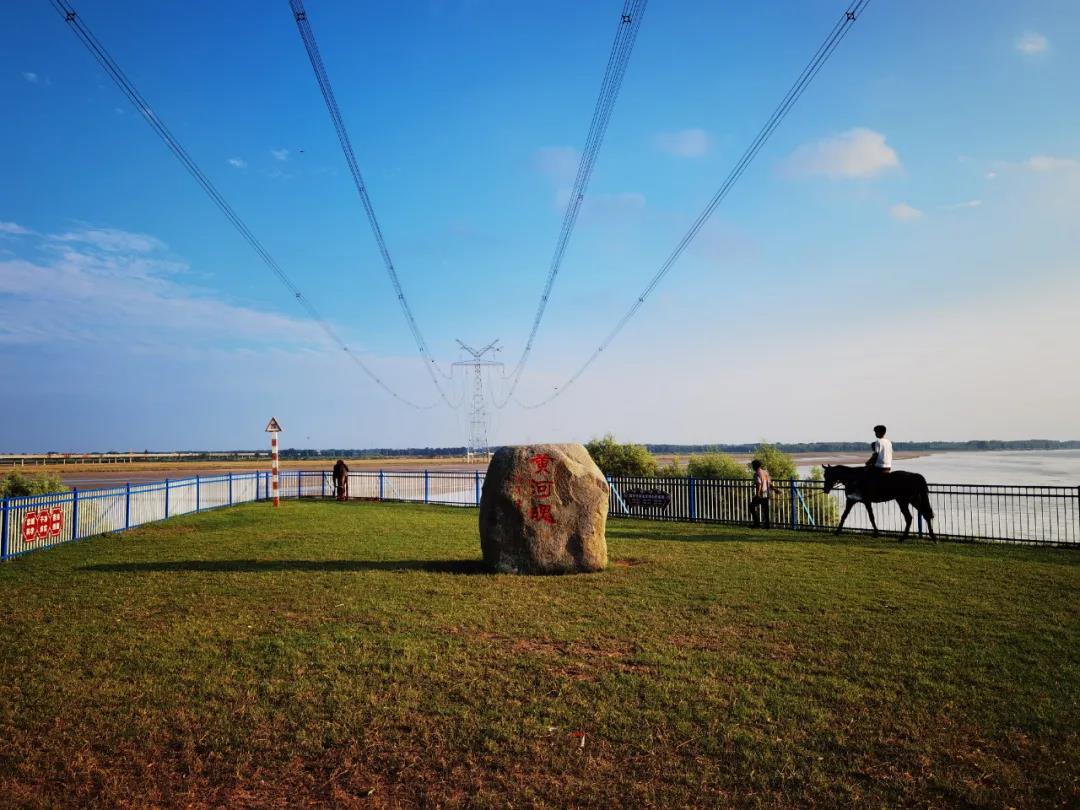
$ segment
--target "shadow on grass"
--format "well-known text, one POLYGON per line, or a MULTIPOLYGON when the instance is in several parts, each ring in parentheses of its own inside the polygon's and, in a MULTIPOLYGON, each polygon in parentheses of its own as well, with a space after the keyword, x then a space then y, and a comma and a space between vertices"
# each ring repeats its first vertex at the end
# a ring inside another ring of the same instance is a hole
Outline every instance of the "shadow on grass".
MULTIPOLYGON (((900 535, 883 533, 875 537, 868 531, 848 530, 837 536, 832 530, 812 529, 793 531, 783 525, 768 529, 718 524, 652 523, 624 521, 608 522, 607 538, 630 541, 647 540, 686 542, 744 543, 749 542, 761 543, 812 542, 827 545, 849 545, 890 542, 900 542, 900 535)), ((901 544, 924 544, 932 547, 927 538, 913 534, 901 544)))
POLYGON ((148 572, 249 572, 254 573, 292 571, 311 572, 417 571, 465 575, 491 574, 481 560, 267 560, 240 559, 236 560, 191 560, 94 564, 81 567, 81 571, 121 573, 148 572))

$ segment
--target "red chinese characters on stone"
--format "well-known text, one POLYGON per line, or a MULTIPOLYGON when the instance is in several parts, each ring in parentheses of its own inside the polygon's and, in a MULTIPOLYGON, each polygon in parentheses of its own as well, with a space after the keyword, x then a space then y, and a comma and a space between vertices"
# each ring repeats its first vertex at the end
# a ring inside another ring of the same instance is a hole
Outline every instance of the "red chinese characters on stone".
POLYGON ((550 456, 546 454, 538 454, 533 456, 529 459, 530 463, 535 467, 535 473, 539 475, 548 471, 548 468, 552 460, 550 456))
POLYGON ((553 525, 555 521, 549 504, 538 504, 531 507, 529 516, 532 521, 542 521, 553 525))
POLYGON ((546 481, 530 480, 531 492, 533 497, 542 499, 551 497, 553 493, 553 481, 546 481))
POLYGON ((550 477, 551 473, 550 468, 552 459, 549 455, 541 453, 528 458, 530 463, 534 469, 533 476, 530 480, 530 492, 533 502, 529 512, 529 519, 535 522, 545 522, 552 525, 556 524, 550 503, 544 502, 554 494, 554 482, 550 477))

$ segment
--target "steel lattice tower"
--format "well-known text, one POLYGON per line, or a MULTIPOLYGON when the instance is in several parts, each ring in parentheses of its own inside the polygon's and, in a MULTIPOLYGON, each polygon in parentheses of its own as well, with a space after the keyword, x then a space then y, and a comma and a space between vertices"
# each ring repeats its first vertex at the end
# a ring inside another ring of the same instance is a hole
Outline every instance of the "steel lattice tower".
POLYGON ((489 359, 484 359, 485 354, 501 351, 497 340, 478 350, 466 345, 459 338, 458 343, 462 349, 472 356, 473 360, 457 362, 452 365, 473 368, 472 398, 469 413, 469 421, 470 427, 467 454, 470 459, 475 455, 488 456, 488 415, 484 397, 482 369, 486 367, 503 367, 502 363, 489 359))

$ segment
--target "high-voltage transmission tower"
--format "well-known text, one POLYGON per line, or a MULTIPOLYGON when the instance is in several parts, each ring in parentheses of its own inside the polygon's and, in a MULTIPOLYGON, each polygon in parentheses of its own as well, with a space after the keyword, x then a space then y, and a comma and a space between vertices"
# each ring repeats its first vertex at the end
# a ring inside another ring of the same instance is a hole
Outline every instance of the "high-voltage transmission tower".
POLYGON ((475 456, 488 457, 488 418, 484 395, 482 369, 485 367, 502 368, 504 364, 492 359, 484 359, 484 355, 491 351, 493 357, 495 352, 501 351, 497 340, 478 350, 467 345, 459 339, 457 342, 465 352, 472 356, 472 360, 456 362, 452 366, 469 367, 473 368, 472 397, 469 412, 469 442, 466 454, 470 460, 475 456))

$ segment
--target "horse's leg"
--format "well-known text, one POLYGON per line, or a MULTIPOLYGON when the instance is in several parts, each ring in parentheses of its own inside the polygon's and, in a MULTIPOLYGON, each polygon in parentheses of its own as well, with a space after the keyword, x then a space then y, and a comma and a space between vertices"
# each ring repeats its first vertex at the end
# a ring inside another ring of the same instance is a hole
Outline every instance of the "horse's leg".
POLYGON ((878 535, 878 531, 874 514, 871 502, 865 499, 864 504, 868 513, 869 517, 873 530, 873 534, 875 537, 878 535))
POLYGON ((933 518, 927 516, 923 510, 916 507, 918 510, 926 525, 929 536, 934 543, 939 542, 933 528, 933 518))
POLYGON ((849 513, 853 507, 856 501, 850 499, 846 499, 845 507, 835 532, 836 536, 840 534, 845 521, 849 513))
POLYGON ((936 535, 933 528, 933 511, 929 501, 928 492, 924 489, 920 496, 915 502, 916 509, 926 524, 929 535, 932 541, 936 543, 938 542, 936 535))
POLYGON ((898 498, 897 503, 902 514, 905 520, 905 528, 902 535, 901 540, 906 540, 910 532, 912 521, 912 515, 907 502, 899 499, 898 498))

